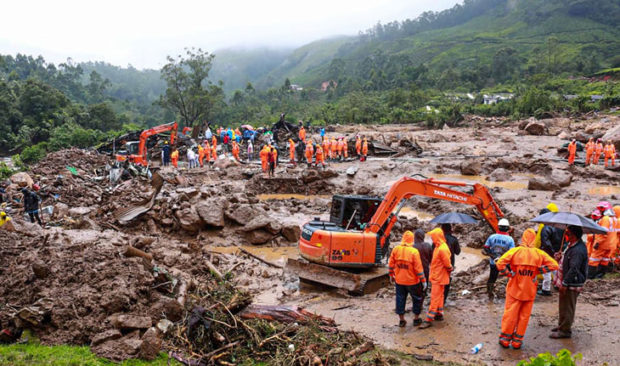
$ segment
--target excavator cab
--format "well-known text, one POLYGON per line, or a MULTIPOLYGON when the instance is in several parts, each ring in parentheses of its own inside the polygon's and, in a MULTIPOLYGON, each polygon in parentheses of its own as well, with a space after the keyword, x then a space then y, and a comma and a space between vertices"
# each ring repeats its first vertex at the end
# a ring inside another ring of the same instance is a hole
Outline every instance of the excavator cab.
POLYGON ((382 199, 376 197, 353 195, 333 195, 332 204, 330 214, 330 222, 346 229, 357 230, 363 230, 374 214, 382 201, 382 199))

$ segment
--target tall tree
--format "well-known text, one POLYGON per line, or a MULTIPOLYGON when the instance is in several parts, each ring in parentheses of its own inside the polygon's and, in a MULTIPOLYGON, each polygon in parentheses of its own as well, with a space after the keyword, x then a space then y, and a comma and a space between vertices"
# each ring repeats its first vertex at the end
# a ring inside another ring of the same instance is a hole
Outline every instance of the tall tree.
MULTIPOLYGON (((216 85, 207 80, 211 68, 214 55, 200 49, 186 49, 186 57, 179 55, 176 59, 170 56, 166 57, 168 62, 161 70, 162 78, 167 82, 167 89, 160 99, 161 105, 178 113, 187 126, 197 126, 202 121, 207 121, 215 115, 223 103, 224 94, 220 84, 216 85)), ((194 134, 198 134, 198 129, 194 129, 194 134)))

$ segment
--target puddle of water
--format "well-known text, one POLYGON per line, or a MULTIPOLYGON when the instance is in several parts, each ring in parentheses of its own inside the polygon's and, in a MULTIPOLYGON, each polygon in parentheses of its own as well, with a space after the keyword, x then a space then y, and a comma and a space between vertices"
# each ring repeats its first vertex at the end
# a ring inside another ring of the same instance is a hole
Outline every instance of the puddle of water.
POLYGON ((455 174, 436 174, 431 177, 438 179, 454 179, 458 181, 473 181, 484 185, 491 188, 499 187, 510 190, 520 190, 527 189, 528 183, 525 181, 491 181, 487 180, 484 176, 467 176, 455 174))
POLYGON ((620 186, 597 186, 589 189, 588 190, 588 194, 591 195, 605 195, 620 194, 620 186))
POLYGON ((409 207, 402 207, 400 211, 399 216, 403 216, 409 219, 416 218, 419 220, 424 221, 428 221, 435 217, 431 214, 430 213, 414 210, 413 208, 409 207))
POLYGON ((455 261, 455 273, 463 272, 476 265, 483 259, 488 258, 481 253, 481 249, 477 249, 468 247, 461 247, 461 251, 460 255, 456 256, 455 261))
POLYGON ((317 198, 330 198, 330 195, 314 195, 292 194, 261 194, 257 196, 260 201, 275 200, 300 199, 298 200, 311 200, 317 198))
MULTIPOLYGON (((298 249, 296 246, 286 247, 256 247, 248 245, 243 245, 242 248, 255 255, 271 263, 278 265, 285 265, 288 258, 297 258, 298 254, 298 249)), ((209 251, 221 254, 236 254, 240 252, 236 246, 223 247, 221 246, 215 246, 213 247, 209 247, 209 251)))

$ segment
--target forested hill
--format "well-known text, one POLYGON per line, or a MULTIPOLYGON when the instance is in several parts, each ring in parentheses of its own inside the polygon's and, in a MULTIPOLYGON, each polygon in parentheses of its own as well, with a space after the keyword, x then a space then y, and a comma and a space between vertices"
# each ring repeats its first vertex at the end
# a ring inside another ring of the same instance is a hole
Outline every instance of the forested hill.
MULTIPOLYGON (((357 88, 384 89, 421 77, 419 81, 436 80, 441 89, 458 88, 474 90, 511 79, 543 72, 567 72, 586 76, 604 67, 620 67, 620 3, 616 0, 465 0, 463 4, 441 12, 427 12, 415 19, 376 25, 356 37, 318 41, 296 49, 275 68, 261 77, 247 74, 247 81, 266 87, 281 85, 286 78, 301 86, 318 88, 322 81, 333 79, 343 82, 342 87, 349 90, 357 88)), ((243 67, 238 67, 231 56, 227 67, 243 72, 243 67)), ((251 64, 246 58, 238 57, 237 62, 251 64)))

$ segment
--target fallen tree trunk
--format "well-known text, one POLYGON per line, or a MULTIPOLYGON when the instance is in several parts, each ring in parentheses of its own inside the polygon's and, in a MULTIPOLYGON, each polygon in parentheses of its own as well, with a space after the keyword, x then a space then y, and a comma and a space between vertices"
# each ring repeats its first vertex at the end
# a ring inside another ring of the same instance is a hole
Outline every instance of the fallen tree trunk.
POLYGON ((153 258, 152 254, 147 253, 130 245, 126 248, 124 255, 128 257, 140 257, 145 259, 151 262, 153 258))
POLYGON ((296 306, 284 306, 278 305, 274 306, 270 305, 262 305, 252 304, 242 311, 239 315, 242 319, 261 319, 273 321, 279 321, 285 323, 291 323, 296 322, 301 324, 305 324, 311 321, 316 321, 325 326, 335 326, 335 320, 312 313, 296 306))

